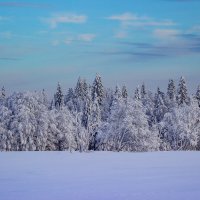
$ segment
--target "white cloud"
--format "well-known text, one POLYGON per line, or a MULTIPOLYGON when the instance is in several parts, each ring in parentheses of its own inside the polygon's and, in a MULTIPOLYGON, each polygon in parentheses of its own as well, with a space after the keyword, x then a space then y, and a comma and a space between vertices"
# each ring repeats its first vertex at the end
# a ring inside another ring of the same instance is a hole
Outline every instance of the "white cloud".
POLYGON ((78 40, 82 41, 89 42, 93 41, 96 36, 95 34, 82 34, 78 35, 78 40))
POLYGON ((155 37, 163 39, 175 39, 181 32, 181 31, 174 29, 155 29, 153 33, 155 37))
POLYGON ((74 40, 74 38, 73 37, 69 37, 65 39, 64 42, 67 46, 68 45, 71 44, 74 40))
POLYGON ((189 31, 188 29, 188 33, 200 33, 200 25, 195 25, 197 26, 193 26, 189 31))
POLYGON ((129 13, 128 12, 120 15, 113 15, 109 17, 105 18, 110 20, 125 21, 129 21, 138 20, 138 18, 135 14, 129 13))
POLYGON ((123 30, 118 32, 117 32, 114 37, 116 38, 123 39, 121 38, 126 38, 127 36, 127 32, 123 30))
POLYGON ((152 26, 152 27, 157 26, 157 27, 162 26, 172 26, 176 25, 175 23, 169 20, 158 21, 152 20, 148 19, 150 20, 141 20, 130 22, 129 21, 125 23, 124 24, 124 25, 129 26, 145 27, 152 26))
POLYGON ((123 13, 125 14, 117 15, 113 15, 109 17, 106 17, 106 19, 111 20, 115 20, 119 21, 122 25, 127 26, 172 26, 176 25, 173 21, 169 20, 155 20, 149 17, 145 16, 141 16, 131 13, 123 13))
POLYGON ((61 13, 59 14, 54 14, 52 17, 48 18, 43 18, 42 21, 50 25, 50 27, 54 29, 55 28, 59 25, 57 24, 64 23, 73 23, 77 24, 84 23, 87 21, 87 16, 83 15, 79 15, 71 13, 61 13))
POLYGON ((114 20, 118 21, 120 25, 120 29, 117 34, 114 35, 115 38, 124 38, 128 36, 128 31, 129 33, 130 28, 134 27, 143 29, 147 27, 168 27, 177 25, 172 21, 170 20, 156 20, 152 18, 147 16, 143 16, 132 13, 127 12, 119 15, 113 15, 105 18, 108 20, 114 20))
POLYGON ((3 31, 5 32, 0 32, 0 37, 4 38, 5 39, 11 39, 13 35, 12 34, 10 31, 3 31))
POLYGON ((10 19, 10 17, 8 17, 0 16, 0 22, 3 21, 11 20, 10 19))
POLYGON ((52 46, 58 46, 60 44, 59 40, 53 40, 52 42, 52 46))

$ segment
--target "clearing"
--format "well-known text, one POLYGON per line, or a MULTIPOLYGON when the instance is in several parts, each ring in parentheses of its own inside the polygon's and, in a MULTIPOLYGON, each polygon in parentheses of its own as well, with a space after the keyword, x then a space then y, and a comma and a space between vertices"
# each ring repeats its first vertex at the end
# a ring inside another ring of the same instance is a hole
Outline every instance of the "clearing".
POLYGON ((4 152, 0 154, 0 199, 3 200, 91 200, 179 200, 200 199, 200 152, 164 152, 142 153, 132 153, 96 152, 86 153, 52 152, 4 152))

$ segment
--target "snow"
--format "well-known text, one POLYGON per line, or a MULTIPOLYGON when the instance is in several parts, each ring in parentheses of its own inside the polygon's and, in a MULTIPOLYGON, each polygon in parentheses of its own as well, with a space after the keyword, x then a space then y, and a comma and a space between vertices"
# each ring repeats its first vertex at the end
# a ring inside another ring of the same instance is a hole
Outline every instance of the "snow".
POLYGON ((0 199, 3 200, 79 200, 88 200, 92 199, 103 200, 168 200, 178 200, 199 199, 200 195, 200 152, 165 152, 143 153, 132 153, 94 152, 89 153, 49 152, 4 152, 0 154, 0 199))

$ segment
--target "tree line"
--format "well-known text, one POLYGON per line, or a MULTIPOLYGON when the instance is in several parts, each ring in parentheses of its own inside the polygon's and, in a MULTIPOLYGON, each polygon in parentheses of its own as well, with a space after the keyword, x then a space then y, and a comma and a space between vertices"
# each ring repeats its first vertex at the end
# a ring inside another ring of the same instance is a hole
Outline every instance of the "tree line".
POLYGON ((65 95, 59 82, 53 99, 49 100, 44 90, 40 92, 15 92, 7 96, 3 87, 0 96, 0 151, 63 151, 67 150, 72 151, 127 151, 134 152, 155 151, 186 150, 200 150, 200 85, 194 95, 190 95, 188 91, 185 79, 182 76, 177 87, 173 79, 169 80, 166 93, 159 89, 154 93, 147 89, 144 83, 129 95, 125 85, 121 89, 118 85, 114 90, 110 88, 105 88, 99 75, 96 76, 92 85, 88 84, 86 80, 79 78, 75 87, 68 90, 65 95))

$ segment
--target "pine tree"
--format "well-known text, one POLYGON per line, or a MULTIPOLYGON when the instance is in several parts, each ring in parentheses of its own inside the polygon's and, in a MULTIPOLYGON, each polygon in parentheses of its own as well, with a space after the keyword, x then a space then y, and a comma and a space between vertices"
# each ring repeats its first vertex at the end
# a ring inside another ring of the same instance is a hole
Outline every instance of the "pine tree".
POLYGON ((200 84, 197 89, 196 96, 195 96, 198 102, 199 109, 200 107, 200 84))
POLYGON ((98 129, 101 123, 101 113, 98 100, 96 97, 92 103, 91 110, 91 114, 89 118, 90 119, 89 122, 88 130, 89 134, 89 150, 96 150, 97 146, 97 141, 96 136, 97 138, 98 129))
POLYGON ((168 84, 167 93, 168 97, 170 100, 171 101, 175 101, 176 99, 176 88, 173 80, 171 79, 170 79, 168 84))
POLYGON ((57 88, 57 90, 54 96, 54 98, 55 108, 59 110, 60 109, 61 109, 64 104, 64 98, 63 93, 61 88, 60 83, 58 83, 57 88))
POLYGON ((141 98, 139 86, 138 86, 135 91, 134 97, 136 100, 140 100, 141 98))
POLYGON ((83 81, 83 95, 85 99, 88 95, 89 89, 89 87, 87 83, 85 78, 83 81))
POLYGON ((4 86, 3 85, 1 92, 1 98, 5 99, 6 95, 6 94, 4 86))
POLYGON ((122 90, 122 97, 125 99, 127 99, 128 95, 128 93, 125 85, 124 87, 123 85, 122 90))
POLYGON ((143 83, 141 87, 141 98, 144 99, 147 94, 145 84, 143 83))
POLYGON ((85 100, 85 103, 82 116, 82 126, 85 127, 85 128, 87 131, 89 126, 91 114, 92 104, 91 100, 89 99, 88 98, 86 102, 85 100))
POLYGON ((188 92, 185 79, 183 78, 185 77, 181 77, 179 83, 179 85, 177 95, 177 102, 179 106, 182 106, 184 104, 189 105, 189 101, 188 92))
POLYGON ((72 101, 74 96, 74 93, 72 88, 69 88, 66 96, 65 95, 65 99, 64 102, 65 100, 65 105, 70 101, 72 101))
POLYGON ((41 94, 42 104, 48 107, 49 105, 48 99, 47 96, 45 89, 43 89, 41 94))
POLYGON ((99 104, 100 105, 101 105, 104 97, 104 90, 102 82, 101 77, 97 74, 93 83, 92 90, 92 100, 94 101, 96 97, 99 104))
POLYGON ((154 114, 155 118, 158 123, 162 120, 165 114, 168 110, 165 102, 165 96, 163 92, 162 93, 158 87, 157 92, 155 95, 154 104, 154 114))
POLYGON ((84 89, 84 84, 81 78, 79 77, 74 91, 76 99, 77 98, 83 99, 84 97, 84 91, 83 87, 84 89))
POLYGON ((122 97, 122 93, 120 87, 117 85, 115 89, 115 93, 114 93, 117 98, 121 98, 122 97))

